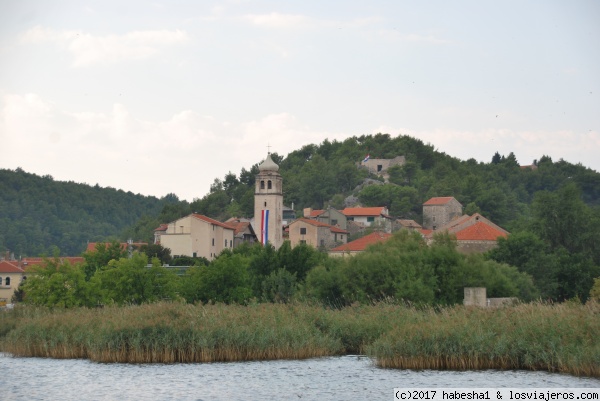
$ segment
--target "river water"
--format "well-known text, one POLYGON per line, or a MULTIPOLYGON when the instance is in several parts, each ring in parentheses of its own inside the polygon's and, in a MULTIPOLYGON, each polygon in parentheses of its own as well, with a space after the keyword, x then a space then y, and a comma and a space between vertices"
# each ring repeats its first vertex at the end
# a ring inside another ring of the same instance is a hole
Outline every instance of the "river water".
POLYGON ((370 359, 362 356, 329 357, 316 359, 195 364, 143 364, 139 365, 121 364, 103 364, 82 360, 61 360, 37 358, 15 358, 7 354, 0 354, 0 401, 21 400, 178 400, 278 400, 393 400, 393 388, 488 388, 492 387, 535 388, 562 387, 591 387, 600 388, 600 379, 575 377, 568 375, 523 371, 419 371, 382 369, 375 367, 370 359))

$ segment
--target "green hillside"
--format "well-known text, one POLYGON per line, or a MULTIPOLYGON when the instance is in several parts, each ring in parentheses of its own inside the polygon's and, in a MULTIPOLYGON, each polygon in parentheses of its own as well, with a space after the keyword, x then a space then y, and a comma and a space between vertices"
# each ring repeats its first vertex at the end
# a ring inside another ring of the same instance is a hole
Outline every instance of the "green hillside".
POLYGON ((28 173, 19 168, 15 170, 0 169, 0 251, 4 252, 8 250, 18 256, 52 255, 57 247, 62 255, 79 255, 85 250, 87 242, 115 238, 119 239, 124 229, 139 221, 145 215, 157 216, 166 204, 180 201, 173 195, 160 199, 114 189, 71 182, 54 181, 51 176, 40 176, 28 173))
MULTIPOLYGON (((568 185, 577 187, 578 198, 597 213, 600 202, 600 174, 581 165, 575 165, 563 160, 554 161, 543 155, 536 161, 517 161, 514 155, 489 155, 489 163, 480 163, 472 159, 464 161, 450 156, 419 140, 408 136, 392 137, 386 133, 349 138, 341 142, 324 140, 321 144, 307 145, 284 156, 272 154, 274 161, 279 164, 284 186, 284 203, 300 214, 303 208, 344 207, 346 198, 353 196, 364 206, 387 206, 393 216, 421 221, 422 203, 433 196, 453 196, 464 205, 466 213, 479 212, 510 231, 523 227, 533 211, 531 207, 537 193, 544 190, 552 194, 568 185), (367 153, 373 158, 393 158, 402 154, 408 162, 403 166, 390 168, 390 183, 364 186, 365 179, 382 180, 357 166, 367 153), (536 164, 536 169, 519 167, 536 164)), ((0 252, 7 250, 23 256, 50 255, 57 246, 62 255, 78 255, 84 250, 86 242, 112 238, 151 241, 154 227, 195 211, 220 220, 232 217, 252 217, 254 200, 254 181, 260 159, 256 164, 237 173, 228 172, 223 178, 216 178, 205 196, 190 203, 179 201, 176 195, 169 195, 162 199, 97 186, 55 181, 49 176, 40 177, 20 170, 0 170, 0 252)))

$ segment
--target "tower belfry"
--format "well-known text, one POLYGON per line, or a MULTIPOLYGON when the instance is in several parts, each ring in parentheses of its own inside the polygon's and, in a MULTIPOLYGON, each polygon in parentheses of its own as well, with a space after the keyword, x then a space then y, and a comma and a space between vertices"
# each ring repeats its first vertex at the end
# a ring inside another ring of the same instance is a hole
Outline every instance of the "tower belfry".
POLYGON ((273 160, 269 151, 266 159, 258 166, 259 172, 256 177, 255 189, 254 219, 256 228, 255 230, 260 242, 264 244, 269 243, 277 249, 283 244, 283 229, 282 225, 283 203, 282 176, 278 173, 279 167, 273 160))

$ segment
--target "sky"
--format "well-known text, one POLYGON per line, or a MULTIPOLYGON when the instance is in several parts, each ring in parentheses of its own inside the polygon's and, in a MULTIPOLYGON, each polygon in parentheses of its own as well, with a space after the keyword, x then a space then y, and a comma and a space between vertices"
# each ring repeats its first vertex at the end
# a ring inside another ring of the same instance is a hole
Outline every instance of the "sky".
POLYGON ((261 162, 269 150, 283 156, 303 146, 368 134, 411 135, 454 157, 489 162, 496 151, 506 156, 512 151, 523 166, 544 155, 600 170, 600 2, 593 0, 422 1, 382 0, 358 1, 226 1, 0 0, 0 168, 53 176, 55 180, 85 183, 159 197, 172 193, 188 201, 205 196, 214 180, 261 162))

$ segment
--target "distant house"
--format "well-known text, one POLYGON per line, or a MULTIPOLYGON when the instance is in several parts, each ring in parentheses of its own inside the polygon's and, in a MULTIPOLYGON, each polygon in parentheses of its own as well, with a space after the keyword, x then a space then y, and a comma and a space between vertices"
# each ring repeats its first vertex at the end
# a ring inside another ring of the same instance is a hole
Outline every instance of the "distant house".
POLYGON ((436 232, 446 232, 455 236, 457 241, 457 250, 463 253, 480 253, 485 252, 496 247, 498 237, 506 238, 509 234, 509 232, 498 226, 478 213, 476 213, 471 216, 465 215, 455 219, 425 236, 429 243, 436 232))
POLYGON ((160 244, 160 239, 162 235, 166 233, 168 226, 168 224, 161 224, 159 227, 154 230, 154 244, 160 244))
MULTIPOLYGON (((122 250, 140 250, 142 246, 148 245, 148 243, 144 242, 121 242, 120 246, 122 250)), ((103 244, 107 247, 111 245, 111 243, 109 242, 102 242, 98 243, 94 242, 88 242, 86 250, 88 252, 92 252, 96 251, 96 246, 99 244, 103 244)))
POLYGON ((463 213, 462 206, 454 197, 433 197, 423 204, 423 228, 431 230, 435 230, 445 225, 455 218, 462 216, 463 213))
POLYGON ((392 237, 392 234, 383 232, 374 232, 358 239, 331 249, 328 253, 330 256, 339 257, 350 256, 355 255, 362 252, 369 246, 376 243, 383 242, 387 240, 392 237))
POLYGON ((234 218, 230 218, 224 223, 234 228, 234 239, 233 246, 234 248, 244 243, 252 244, 256 242, 257 238, 253 228, 249 219, 234 218))
POLYGON ((167 231, 160 235, 160 242, 163 247, 170 249, 173 256, 204 257, 209 260, 213 260, 225 249, 233 248, 234 235, 235 229, 229 225, 199 214, 191 214, 167 224, 167 231))
POLYGON ((393 230, 396 231, 402 229, 412 230, 419 231, 422 229, 422 226, 415 221, 414 220, 404 219, 398 219, 394 221, 394 225, 393 230))
POLYGON ((304 218, 300 218, 291 223, 288 227, 289 237, 292 248, 302 243, 318 248, 322 248, 329 249, 340 244, 346 243, 348 238, 348 231, 344 230, 339 227, 326 224, 312 219, 304 218))
POLYGON ((386 181, 389 179, 388 169, 393 166, 403 166, 406 162, 405 156, 397 156, 392 159, 383 159, 371 158, 367 156, 360 164, 362 167, 367 168, 370 173, 382 176, 386 181))
POLYGON ((16 290, 20 284, 25 278, 25 272, 19 265, 18 261, 12 261, 4 260, 0 262, 0 306, 4 306, 10 302, 16 290))
POLYGON ((337 226, 345 230, 347 229, 347 217, 341 212, 334 208, 330 207, 324 210, 314 210, 310 208, 304 209, 304 217, 314 219, 320 222, 330 225, 337 226))
POLYGON ((382 231, 388 232, 388 233, 392 231, 392 219, 389 215, 388 209, 385 207, 353 207, 349 208, 345 208, 342 212, 346 217, 347 220, 364 225, 364 227, 370 227, 374 226, 378 228, 382 231))

